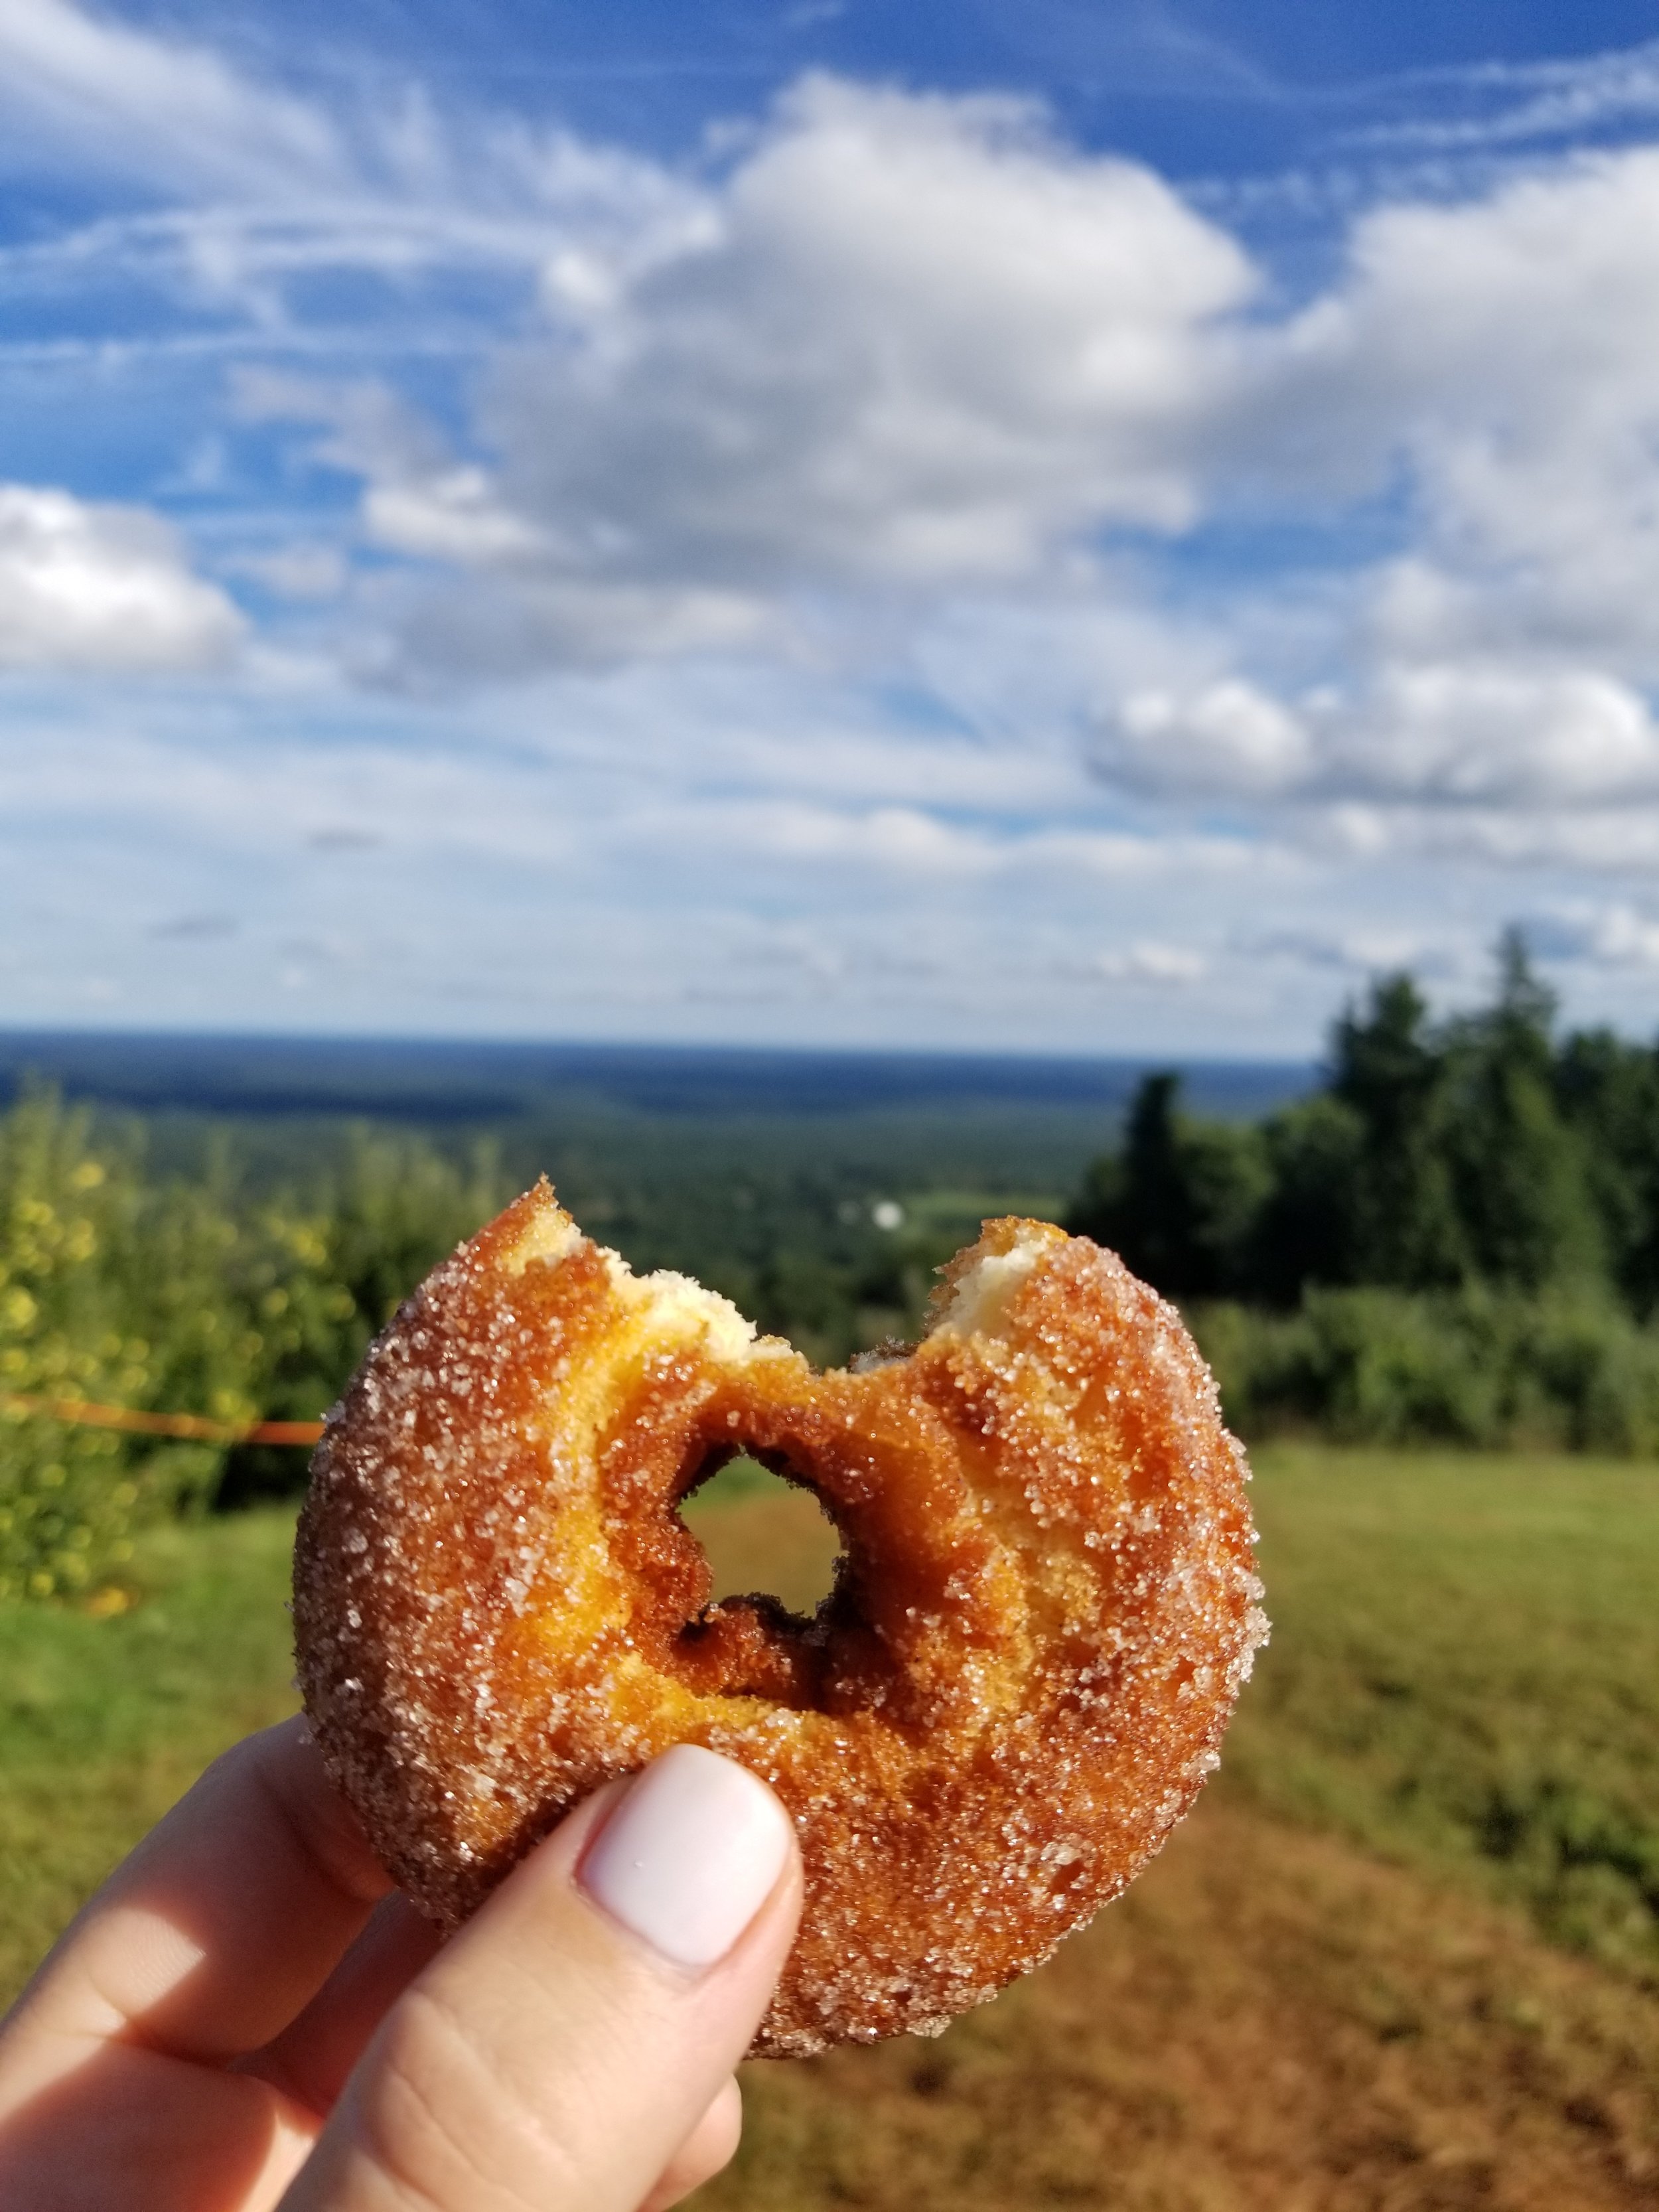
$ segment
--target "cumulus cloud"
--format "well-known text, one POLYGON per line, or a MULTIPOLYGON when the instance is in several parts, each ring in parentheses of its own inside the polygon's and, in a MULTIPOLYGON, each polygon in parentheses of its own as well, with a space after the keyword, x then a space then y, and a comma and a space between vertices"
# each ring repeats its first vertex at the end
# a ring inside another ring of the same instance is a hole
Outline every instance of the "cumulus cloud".
POLYGON ((330 424, 331 453, 365 478, 364 526, 380 544, 486 576, 477 592, 421 612, 411 641, 462 658, 473 624, 476 660, 513 666, 782 635, 801 603, 827 595, 934 595, 964 586, 1027 580, 1115 526, 1172 533, 1191 520, 1200 493, 1192 427, 1216 398, 1212 331, 1250 298, 1256 276, 1242 249, 1143 166, 1079 154, 1048 137, 1036 110, 1013 100, 915 95, 816 77, 797 86, 730 169, 635 226, 564 226, 549 245, 541 274, 546 335, 504 356, 489 381, 471 456, 382 423, 365 435, 369 398, 311 392, 313 418, 330 424))
POLYGON ((1206 390, 1206 326, 1249 294, 1252 272, 1239 249, 1144 167, 1076 155, 1044 137, 1032 112, 1007 101, 917 97, 817 78, 799 85, 711 204, 707 233, 632 281, 550 286, 568 331, 565 349, 532 352, 505 369, 490 415, 513 491, 597 564, 755 583, 777 575, 938 580, 1024 573, 1055 537, 1115 519, 1173 529, 1194 508, 1188 427, 1206 390))
POLYGON ((1375 799, 1472 806, 1585 806, 1623 797, 1659 801, 1659 730, 1645 700, 1629 685, 1594 670, 1540 670, 1498 663, 1385 664, 1358 693, 1322 686, 1290 706, 1237 678, 1212 684, 1185 696, 1160 690, 1130 694, 1103 732, 1095 757, 1103 776, 1172 795, 1212 793, 1342 801, 1375 799))
POLYGON ((1659 672, 1659 599, 1648 585, 1659 559, 1659 290, 1653 285, 1648 243, 1659 220, 1659 148, 1560 162, 1465 203, 1381 207, 1356 226, 1342 281, 1262 345, 1255 368, 1263 405, 1249 428, 1283 482, 1300 479, 1328 497, 1370 491, 1403 466, 1417 538, 1401 568, 1384 570, 1371 614, 1382 649, 1415 654, 1466 651, 1615 653, 1659 672))
POLYGON ((1102 734, 1095 756, 1102 775, 1134 787, 1167 793, 1203 792, 1261 796, 1293 789, 1310 781, 1316 768, 1315 741, 1304 720, 1255 685, 1236 678, 1218 680, 1185 696, 1161 688, 1131 692, 1102 734))
POLYGON ((1640 867, 1659 839, 1659 295, 1650 280, 1648 243, 1659 222, 1659 148, 1564 159, 1458 201, 1378 207, 1355 224, 1339 277, 1304 310, 1237 337, 1236 383, 1212 423, 1210 498, 1318 516, 1325 527, 1386 496, 1399 549, 1324 577, 1296 635, 1241 582, 1232 596, 1233 652, 1187 678, 1108 689, 1091 747, 1096 772, 1115 788, 1182 805, 1217 799, 1302 819, 1304 834, 1365 858, 1402 850, 1518 866, 1640 867))
POLYGON ((176 536, 157 516, 134 507, 83 503, 64 490, 0 483, 0 669, 110 672, 204 671, 224 666, 235 653, 242 635, 242 620, 223 592, 191 574, 176 536))

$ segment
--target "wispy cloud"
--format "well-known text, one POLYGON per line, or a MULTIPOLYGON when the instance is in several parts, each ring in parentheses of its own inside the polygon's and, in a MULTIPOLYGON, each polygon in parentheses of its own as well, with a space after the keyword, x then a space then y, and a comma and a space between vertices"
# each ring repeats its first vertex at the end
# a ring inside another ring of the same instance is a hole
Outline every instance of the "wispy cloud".
POLYGON ((1546 141, 1579 140, 1612 128, 1648 125, 1659 115, 1659 40, 1612 52, 1528 63, 1488 63, 1399 80, 1389 89, 1392 99, 1461 107, 1463 112, 1400 115, 1353 133, 1358 142, 1388 147, 1456 151, 1546 141))
POLYGON ((356 164, 337 125, 311 105, 271 88, 254 85, 208 46, 131 27, 64 0, 10 0, 0 15, 0 116, 6 168, 125 174, 161 189, 273 194, 286 189, 337 189, 349 179, 356 164))
POLYGON ((0 252, 7 416, 52 427, 55 457, 0 485, 0 947, 46 935, 100 1006, 285 1009, 282 1018, 362 1019, 378 987, 392 1020, 1077 1042, 1306 1042, 1339 975, 1402 952, 1455 993, 1506 914, 1556 917, 1539 942, 1589 1004, 1659 1010, 1644 877, 1658 862, 1659 316, 1648 244, 1659 221, 1659 152, 1579 143, 1641 123, 1659 51, 1440 79, 1352 158, 1364 173, 1298 290, 1219 198, 1197 203, 1147 166, 1070 143, 1038 105, 814 76, 682 156, 653 156, 365 70, 295 90, 191 40, 52 0, 0 9, 0 173, 76 186, 0 252), (78 408, 134 439, 111 476, 78 408), (79 915, 61 896, 67 859, 95 894, 79 915))

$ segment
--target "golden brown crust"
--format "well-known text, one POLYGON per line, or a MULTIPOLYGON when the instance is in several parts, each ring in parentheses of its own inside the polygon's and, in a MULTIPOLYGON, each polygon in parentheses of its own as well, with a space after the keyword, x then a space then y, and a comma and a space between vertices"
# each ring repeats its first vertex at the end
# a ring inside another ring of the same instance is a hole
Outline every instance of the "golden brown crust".
POLYGON ((1221 1425, 1212 1382, 1176 1314, 1107 1252, 1042 1223, 997 1221, 946 1272, 927 1336, 908 1358, 822 1376, 780 1340, 756 1340, 730 1307, 678 1278, 637 1278, 577 1232, 543 1182, 440 1267, 391 1323, 327 1424, 298 1535, 295 1603, 301 1682, 323 1753, 395 1877, 434 1918, 453 1926, 574 1800, 681 1740, 738 1758, 772 1784, 797 1822, 808 1880, 804 1927, 755 2048, 773 2057, 939 2027, 1038 1961, 1129 1881, 1193 1800, 1262 1635, 1241 1450, 1221 1425), (708 1565, 675 1507, 698 1477, 741 1446, 815 1491, 844 1536, 835 1590, 810 1623, 761 1598, 712 1605, 708 1565))

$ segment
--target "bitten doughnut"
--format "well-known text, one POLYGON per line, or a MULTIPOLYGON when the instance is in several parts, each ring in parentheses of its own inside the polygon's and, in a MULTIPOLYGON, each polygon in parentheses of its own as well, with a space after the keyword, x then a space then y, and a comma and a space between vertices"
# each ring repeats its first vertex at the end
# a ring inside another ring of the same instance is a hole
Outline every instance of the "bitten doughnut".
POLYGON ((1263 1637, 1241 1449, 1221 1425, 1213 1382, 1175 1311, 1095 1244, 1034 1220, 997 1219, 948 1268, 917 1348, 822 1374, 783 1340, 758 1336, 731 1304, 677 1273, 641 1277, 582 1235, 544 1181, 439 1267, 394 1318, 326 1424, 297 1539, 295 1607, 301 1684, 322 1752, 393 1876, 434 1920, 454 1926, 576 1799, 682 1740, 706 1744, 766 1778, 797 1823, 808 1885, 802 1931, 754 2048, 770 2057, 941 2027, 1040 1960, 1126 1885, 1186 1809, 1209 1770, 1237 1689, 1263 1637), (676 1508, 697 1482, 741 1449, 817 1494, 843 1539, 833 1591, 809 1621, 763 1596, 712 1600, 708 1564, 676 1508))

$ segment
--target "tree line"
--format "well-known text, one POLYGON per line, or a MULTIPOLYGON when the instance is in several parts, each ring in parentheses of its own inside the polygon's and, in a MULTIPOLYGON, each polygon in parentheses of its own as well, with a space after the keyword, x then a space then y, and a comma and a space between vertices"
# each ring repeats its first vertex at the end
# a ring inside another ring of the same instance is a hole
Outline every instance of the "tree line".
MULTIPOLYGON (((489 1142, 447 1147, 423 1133, 357 1126, 307 1139, 314 1156, 274 1177, 251 1173, 246 1135, 225 1125, 183 1171, 160 1164, 142 1123, 108 1123, 38 1087, 0 1116, 0 1598, 75 1599, 118 1587, 143 1527, 166 1516, 294 1492, 304 1482, 307 1457, 299 1449, 157 1438, 55 1418, 51 1405, 72 1400, 142 1413, 189 1414, 234 1428, 263 1419, 314 1420, 328 1408, 396 1306, 441 1258, 491 1216, 527 1176, 522 1162, 510 1173, 489 1142)), ((699 1274, 768 1329, 788 1335, 823 1364, 839 1364, 863 1345, 915 1330, 951 1237, 922 1231, 891 1236, 873 1224, 866 1166, 814 1158, 803 1143, 769 1158, 754 1145, 647 1129, 599 1162, 576 1150, 555 1164, 579 1218, 641 1269, 665 1266, 699 1274)))
MULTIPOLYGON (((1437 1021, 1411 976, 1385 977, 1334 1024, 1326 1079, 1313 1096, 1248 1126, 1188 1114, 1173 1073, 1143 1082, 1118 1144, 1089 1168, 1067 1217, 1182 1305, 1220 1380, 1227 1416, 1247 1435, 1296 1428, 1376 1442, 1536 1443, 1659 1452, 1659 1052, 1601 1030, 1559 1033, 1554 1004, 1511 936, 1489 1006, 1437 1021)), ((40 1089, 0 1115, 0 1596, 84 1596, 121 1575, 146 1520, 296 1487, 304 1454, 142 1437, 53 1419, 40 1404, 68 1399, 238 1423, 319 1416, 403 1296, 526 1177, 489 1147, 366 1127, 295 1136, 291 1173, 252 1174, 247 1133, 220 1127, 184 1169, 160 1164, 141 1124, 111 1125, 40 1089)), ((884 1139, 830 1146, 820 1132, 618 1131, 602 1157, 586 1138, 552 1139, 544 1152, 580 1220, 635 1264, 691 1271, 825 1365, 875 1341, 917 1334, 936 1267, 972 1230, 983 1164, 944 1126, 925 1156, 884 1139), (880 1227, 871 1199, 883 1188, 906 1200, 902 1229, 880 1227), (966 1210, 921 1201, 962 1184, 966 1210)))
POLYGON ((1386 975, 1334 1024, 1324 1081, 1313 1095, 1249 1127, 1202 1121, 1182 1111, 1177 1076, 1154 1073, 1140 1085, 1119 1146, 1091 1166, 1068 1224, 1113 1247, 1139 1275, 1191 1310, 1219 1369, 1231 1411, 1247 1425, 1273 1425, 1275 1413, 1357 1433, 1498 1442, 1534 1432, 1540 1439, 1644 1448, 1659 1426, 1659 1341, 1650 1327, 1659 1304, 1659 1050, 1601 1029, 1559 1031, 1555 1002, 1513 931, 1499 945, 1496 991, 1479 1010, 1437 1021, 1410 974, 1386 975))

